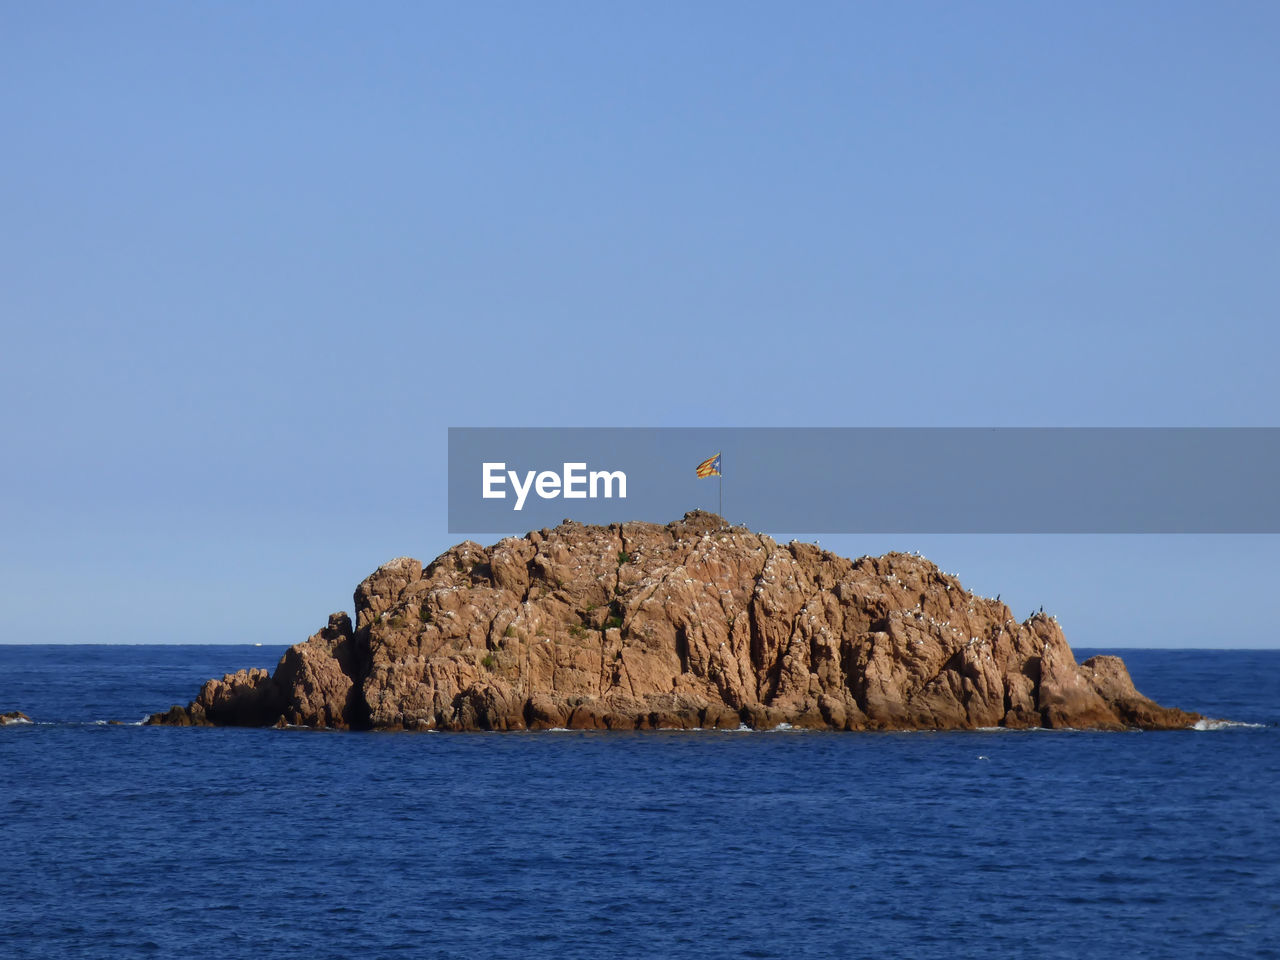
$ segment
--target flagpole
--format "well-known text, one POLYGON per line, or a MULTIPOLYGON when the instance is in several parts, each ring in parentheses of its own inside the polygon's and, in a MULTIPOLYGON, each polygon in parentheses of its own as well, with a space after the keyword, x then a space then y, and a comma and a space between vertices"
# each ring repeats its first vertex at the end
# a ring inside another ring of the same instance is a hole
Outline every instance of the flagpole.
POLYGON ((723 465, 722 452, 720 455, 720 471, 718 475, 719 485, 719 515, 723 520, 723 465))

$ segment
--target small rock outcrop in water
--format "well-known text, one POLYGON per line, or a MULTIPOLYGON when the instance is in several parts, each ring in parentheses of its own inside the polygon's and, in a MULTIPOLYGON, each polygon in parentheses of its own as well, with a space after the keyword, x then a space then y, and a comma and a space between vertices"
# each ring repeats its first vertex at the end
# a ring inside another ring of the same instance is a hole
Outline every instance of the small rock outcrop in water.
POLYGON ((923 558, 899 553, 848 560, 806 543, 781 544, 701 511, 665 526, 637 522, 593 527, 571 522, 485 547, 460 543, 426 566, 405 557, 383 565, 356 588, 354 625, 346 613, 333 614, 323 630, 287 651, 272 674, 257 668, 208 681, 191 704, 151 716, 150 723, 402 729, 677 728, 791 725, 846 730, 955 729, 986 727, 1182 728, 1201 717, 1160 706, 1137 693, 1120 658, 1100 655, 1078 665, 1055 619, 1040 613, 1017 623, 1007 605, 966 592, 957 580, 923 558))
POLYGON ((33 721, 26 714, 19 711, 10 711, 0 715, 0 726, 15 724, 29 724, 33 721))

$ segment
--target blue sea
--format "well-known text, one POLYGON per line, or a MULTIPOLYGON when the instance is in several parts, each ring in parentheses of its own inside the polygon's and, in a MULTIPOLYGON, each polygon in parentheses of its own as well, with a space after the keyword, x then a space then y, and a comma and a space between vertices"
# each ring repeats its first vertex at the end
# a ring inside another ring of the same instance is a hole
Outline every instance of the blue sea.
POLYGON ((246 666, 272 667, 284 648, 237 646, 0 646, 0 710, 22 709, 38 723, 0 728, 0 957, 592 958, 1279 957, 1280 940, 1280 652, 1121 651, 1139 689, 1160 701, 1238 722, 1218 729, 1161 733, 1007 732, 868 734, 730 732, 407 734, 115 726, 192 698, 203 679, 246 666))

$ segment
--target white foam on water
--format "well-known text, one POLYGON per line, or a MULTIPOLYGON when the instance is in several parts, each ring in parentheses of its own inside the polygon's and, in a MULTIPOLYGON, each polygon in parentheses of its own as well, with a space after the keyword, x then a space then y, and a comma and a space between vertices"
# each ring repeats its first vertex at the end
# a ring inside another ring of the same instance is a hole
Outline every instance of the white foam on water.
MULTIPOLYGON (((1050 732, 1049 728, 1039 727, 1020 728, 999 726, 986 726, 976 728, 976 732, 984 732, 1019 733, 1042 732, 1050 732)), ((1073 728, 1062 728, 1065 729, 1075 729, 1073 728)))
POLYGON ((1253 729, 1264 728, 1266 724, 1231 721, 1219 719, 1201 719, 1194 724, 1191 729, 1198 731, 1215 731, 1233 728, 1249 728, 1253 729))

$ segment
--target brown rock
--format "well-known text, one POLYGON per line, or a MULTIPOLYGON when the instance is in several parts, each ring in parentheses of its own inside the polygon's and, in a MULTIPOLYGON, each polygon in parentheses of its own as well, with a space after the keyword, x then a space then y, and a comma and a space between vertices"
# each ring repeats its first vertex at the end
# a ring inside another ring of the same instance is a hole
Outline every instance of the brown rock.
POLYGON ((193 719, 190 709, 179 705, 173 705, 167 711, 150 714, 144 722, 148 725, 193 726, 193 719))
POLYGON ((165 713, 151 714, 146 723, 187 726, 218 725, 249 726, 267 726, 274 722, 280 711, 279 706, 283 698, 279 688, 266 670, 256 668, 225 675, 221 680, 213 679, 206 681, 196 698, 185 708, 175 705, 165 713))
POLYGON ((0 715, 0 726, 15 724, 28 724, 32 723, 31 718, 21 711, 10 711, 0 715))
POLYGON ((1173 729, 1189 727, 1202 719, 1200 715, 1160 706, 1137 692, 1122 660, 1118 657, 1101 655, 1090 658, 1077 668, 1124 724, 1145 729, 1173 729))
POLYGON ((356 588, 354 629, 346 614, 333 614, 324 630, 286 652, 272 677, 257 669, 209 681, 190 705, 151 717, 151 722, 310 726, 429 730, 730 728, 791 726, 845 730, 952 729, 987 727, 1169 728, 1190 726, 1199 716, 1160 707, 1136 692, 1120 660, 1105 656, 1077 665, 1055 619, 1040 614, 1018 624, 1004 604, 966 592, 958 581, 923 558, 897 553, 851 561, 805 543, 782 544, 699 511, 666 526, 638 523, 591 526, 570 522, 484 547, 469 541, 455 546, 427 566, 403 557, 382 566, 356 588))
POLYGON ((305 643, 296 645, 287 651, 277 667, 273 681, 285 699, 279 716, 287 724, 342 728, 349 726, 354 718, 358 726, 365 716, 361 705, 352 700, 353 687, 352 674, 356 661, 352 625, 346 612, 330 615, 328 626, 313 636, 305 643))

